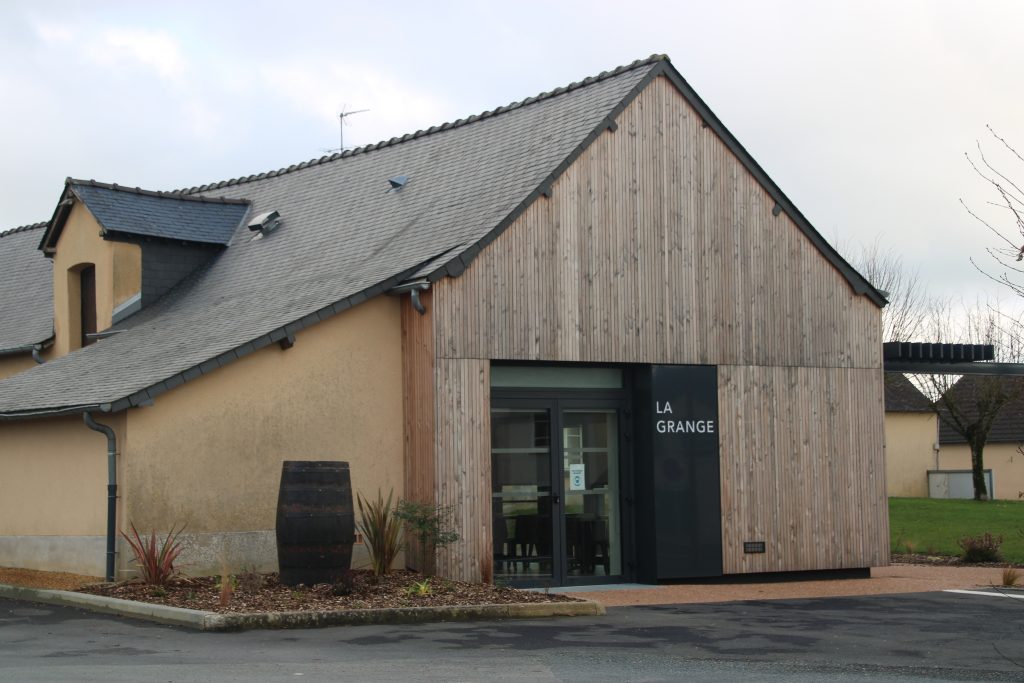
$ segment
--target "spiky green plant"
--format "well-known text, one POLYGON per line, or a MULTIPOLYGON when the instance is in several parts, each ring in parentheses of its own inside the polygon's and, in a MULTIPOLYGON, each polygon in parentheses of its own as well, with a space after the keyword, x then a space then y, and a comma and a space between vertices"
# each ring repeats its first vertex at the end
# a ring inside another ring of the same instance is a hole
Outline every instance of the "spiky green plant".
POLYGON ((177 539, 184 530, 184 526, 177 530, 173 526, 162 542, 158 542, 155 530, 151 532, 148 539, 143 539, 133 524, 130 524, 131 536, 122 530, 121 534, 132 549, 142 581, 149 585, 164 586, 179 573, 174 564, 183 549, 182 543, 177 539))
POLYGON ((375 576, 382 576, 388 572, 402 546, 400 535, 402 523, 395 515, 392 507, 393 491, 389 493, 389 498, 385 502, 379 489, 376 501, 366 501, 361 494, 357 494, 357 504, 360 516, 357 528, 363 536, 370 558, 372 570, 375 576))

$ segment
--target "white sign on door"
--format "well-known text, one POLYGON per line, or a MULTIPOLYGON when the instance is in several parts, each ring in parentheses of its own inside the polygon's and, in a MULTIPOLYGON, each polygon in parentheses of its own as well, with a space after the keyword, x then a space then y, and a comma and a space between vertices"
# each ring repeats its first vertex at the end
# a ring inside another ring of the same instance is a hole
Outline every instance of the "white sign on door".
POLYGON ((585 479, 585 464, 569 464, 569 488, 573 491, 581 491, 586 490, 585 479))

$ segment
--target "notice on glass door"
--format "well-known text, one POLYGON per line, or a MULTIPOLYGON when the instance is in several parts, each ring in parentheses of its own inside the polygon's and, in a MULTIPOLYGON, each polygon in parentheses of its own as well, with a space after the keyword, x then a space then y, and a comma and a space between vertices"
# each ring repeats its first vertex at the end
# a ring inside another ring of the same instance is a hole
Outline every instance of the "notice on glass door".
POLYGON ((586 490, 585 480, 585 464, 569 464, 569 489, 572 491, 581 491, 586 490))

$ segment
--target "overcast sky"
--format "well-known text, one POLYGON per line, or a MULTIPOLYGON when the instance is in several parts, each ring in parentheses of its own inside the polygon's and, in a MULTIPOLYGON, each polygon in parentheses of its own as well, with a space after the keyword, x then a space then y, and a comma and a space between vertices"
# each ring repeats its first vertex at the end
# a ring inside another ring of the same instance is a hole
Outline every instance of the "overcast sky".
POLYGON ((997 272, 984 247, 998 242, 960 206, 959 199, 1012 229, 1002 213, 985 203, 994 198, 963 157, 980 140, 1008 174, 1024 181, 1024 163, 997 154, 986 125, 1024 149, 1024 55, 1018 34, 1024 18, 1022 2, 679 2, 668 3, 578 2, 188 2, 4 2, 0 23, 0 230, 50 218, 67 175, 159 190, 174 189, 269 170, 317 157, 338 146, 338 113, 342 108, 371 110, 351 117, 344 131, 346 147, 370 143, 505 104, 656 53, 668 53, 674 65, 823 235, 846 246, 878 240, 900 254, 934 292, 967 296, 996 289, 970 264, 969 257, 997 272))

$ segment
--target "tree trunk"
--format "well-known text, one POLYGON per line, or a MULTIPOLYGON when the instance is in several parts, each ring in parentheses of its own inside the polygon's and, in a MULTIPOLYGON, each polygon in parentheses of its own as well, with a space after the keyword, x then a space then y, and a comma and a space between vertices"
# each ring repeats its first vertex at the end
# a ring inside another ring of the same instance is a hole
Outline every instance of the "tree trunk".
POLYGON ((972 477, 974 492, 974 500, 983 501, 989 500, 989 493, 987 490, 984 473, 983 456, 984 441, 976 440, 972 440, 970 444, 971 452, 972 477))

